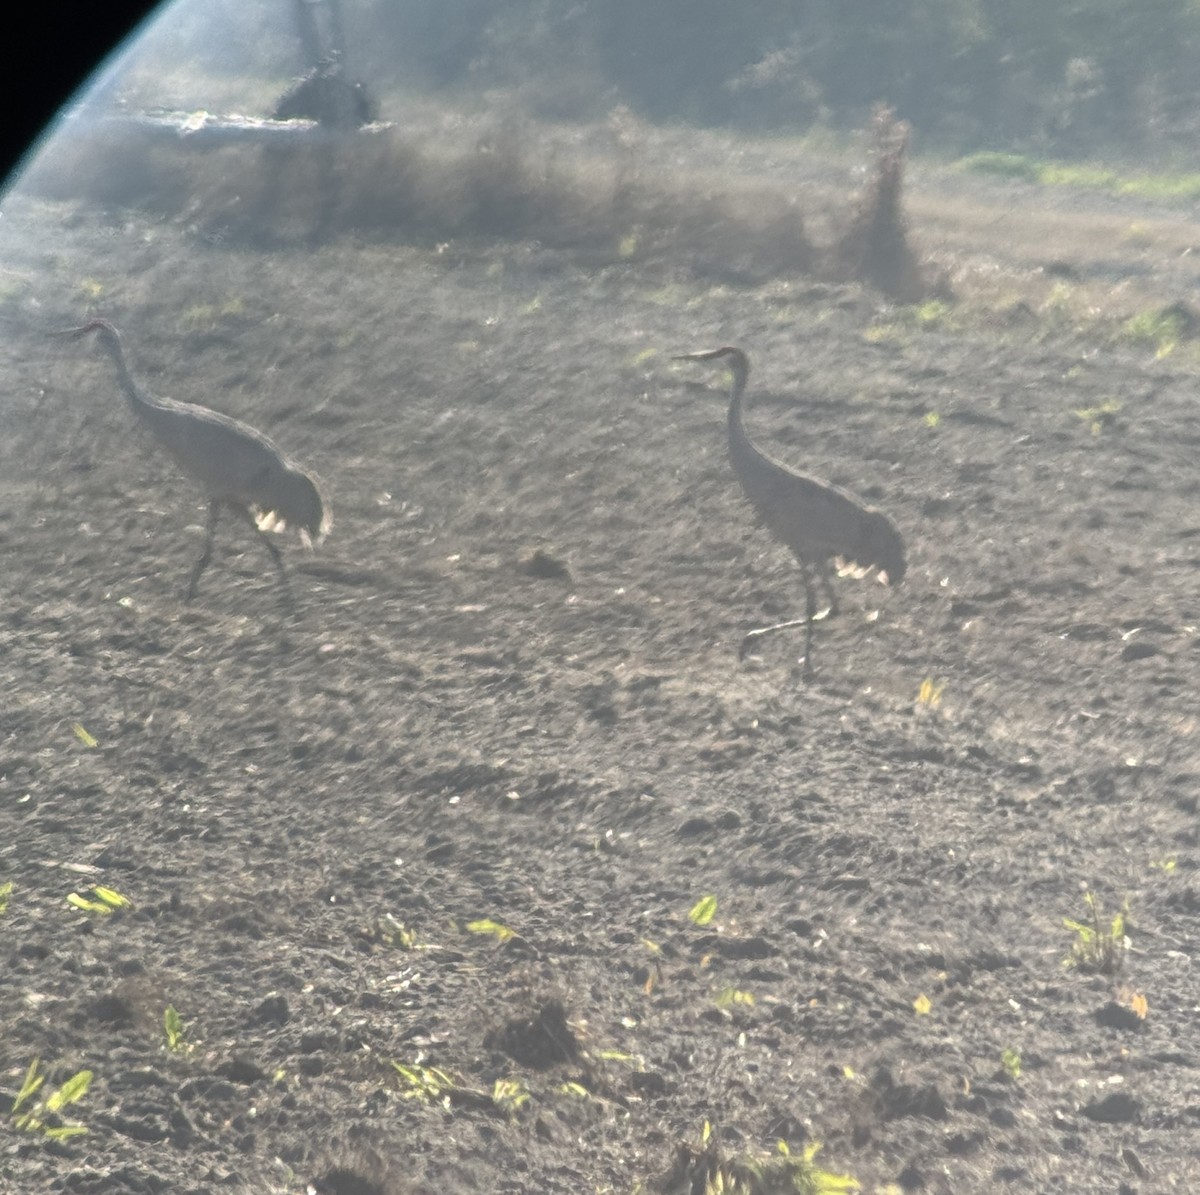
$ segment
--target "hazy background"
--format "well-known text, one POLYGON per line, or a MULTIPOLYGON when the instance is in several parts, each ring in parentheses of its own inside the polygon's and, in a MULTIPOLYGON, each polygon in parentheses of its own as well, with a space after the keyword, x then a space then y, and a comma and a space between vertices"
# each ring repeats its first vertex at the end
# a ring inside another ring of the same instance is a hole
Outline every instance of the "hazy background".
MULTIPOLYGON (((404 91, 487 98, 501 92, 541 118, 587 119, 620 104, 649 119, 770 131, 861 127, 873 103, 888 102, 913 125, 923 145, 955 153, 986 147, 1056 155, 1190 156, 1200 141, 1199 7, 1187 0, 1083 0, 1066 6, 1023 0, 764 0, 749 4, 699 0, 343 0, 348 68, 382 95, 387 118, 403 121, 404 91)), ((136 67, 135 101, 253 108, 305 66, 292 0, 181 0, 158 13, 127 65, 136 67), (145 77, 151 71, 162 76, 152 88, 145 77), (250 79, 271 85, 259 94, 250 79)))

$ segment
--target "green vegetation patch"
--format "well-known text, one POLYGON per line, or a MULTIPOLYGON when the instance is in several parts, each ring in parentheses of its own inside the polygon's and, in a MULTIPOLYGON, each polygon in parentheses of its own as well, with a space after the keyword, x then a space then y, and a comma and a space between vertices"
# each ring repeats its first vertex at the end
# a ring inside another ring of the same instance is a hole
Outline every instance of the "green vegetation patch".
POLYGON ((971 154, 957 161, 958 168, 968 172, 1039 185, 1101 190, 1119 194, 1161 199, 1194 200, 1200 198, 1200 172, 1125 175, 1115 169, 1100 163, 1047 161, 1016 153, 985 151, 971 154))

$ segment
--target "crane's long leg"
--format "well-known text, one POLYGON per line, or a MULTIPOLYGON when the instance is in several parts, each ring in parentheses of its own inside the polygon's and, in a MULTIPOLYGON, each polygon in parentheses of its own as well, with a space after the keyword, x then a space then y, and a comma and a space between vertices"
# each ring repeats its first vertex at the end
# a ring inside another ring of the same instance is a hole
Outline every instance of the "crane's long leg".
POLYGON ((193 566, 184 600, 189 602, 194 599, 200 577, 210 561, 211 557, 214 536, 220 513, 220 501, 212 498, 209 503, 206 525, 206 535, 204 545, 200 555, 193 566))
POLYGON ((824 612, 814 616, 819 618, 834 617, 839 613, 839 603, 837 593, 834 584, 834 573, 827 559, 818 566, 818 575, 828 600, 828 605, 824 612))
POLYGON ((750 631, 744 637, 739 649, 739 659, 744 659, 748 653, 753 642, 766 635, 800 626, 805 626, 804 674, 806 681, 812 678, 812 651, 814 623, 817 619, 816 593, 810 566, 805 562, 801 562, 801 569, 805 587, 806 611, 804 618, 791 620, 750 631))
POLYGON ((278 574, 284 597, 284 602, 289 610, 294 608, 294 600, 288 574, 282 553, 274 541, 270 533, 262 531, 250 510, 240 506, 232 507, 254 531, 259 540, 270 553, 278 574))

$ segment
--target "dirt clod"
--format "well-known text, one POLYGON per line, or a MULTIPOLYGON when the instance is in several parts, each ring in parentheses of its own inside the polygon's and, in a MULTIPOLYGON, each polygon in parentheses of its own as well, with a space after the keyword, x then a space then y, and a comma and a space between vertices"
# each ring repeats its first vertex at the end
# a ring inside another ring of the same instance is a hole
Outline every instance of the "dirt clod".
POLYGON ((509 1019, 498 1029, 488 1035, 485 1045, 502 1051, 519 1064, 536 1069, 545 1069, 560 1063, 573 1061, 579 1057, 580 1045, 566 1018, 566 1012, 561 1002, 555 999, 545 999, 530 1014, 509 1019))

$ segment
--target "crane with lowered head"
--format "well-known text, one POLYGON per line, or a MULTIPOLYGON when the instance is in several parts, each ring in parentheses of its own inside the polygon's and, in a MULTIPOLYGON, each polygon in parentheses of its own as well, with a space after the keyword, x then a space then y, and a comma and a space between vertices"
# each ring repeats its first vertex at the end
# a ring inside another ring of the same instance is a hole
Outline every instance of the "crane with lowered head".
POLYGON ((332 526, 330 506, 314 476, 293 462, 266 436, 245 423, 200 405, 150 396, 133 378, 126 363, 120 333, 109 321, 96 317, 79 326, 55 334, 78 339, 94 332, 116 367, 118 382, 137 418, 146 425, 183 471, 204 488, 208 503, 204 548, 192 567, 185 600, 193 600, 201 576, 211 558, 214 537, 222 506, 249 524, 272 557, 289 607, 293 601, 283 555, 268 533, 295 528, 306 546, 321 539, 332 526))
POLYGON ((728 413, 728 445, 731 464, 747 499, 773 536, 791 550, 801 567, 806 597, 806 616, 750 631, 741 642, 739 657, 743 658, 758 639, 773 632, 805 626, 804 676, 811 679, 813 626, 817 616, 814 572, 829 597, 829 613, 836 613, 837 601, 830 573, 829 563, 837 558, 863 575, 875 569, 889 585, 900 584, 906 572, 905 544, 895 526, 884 514, 840 488, 794 470, 769 456, 746 433, 743 422, 743 399, 750 368, 747 354, 737 347, 726 347, 676 356, 675 360, 723 362, 732 375, 728 413))

